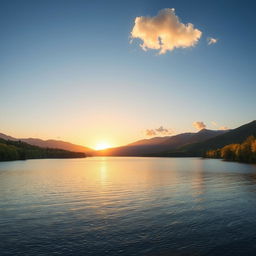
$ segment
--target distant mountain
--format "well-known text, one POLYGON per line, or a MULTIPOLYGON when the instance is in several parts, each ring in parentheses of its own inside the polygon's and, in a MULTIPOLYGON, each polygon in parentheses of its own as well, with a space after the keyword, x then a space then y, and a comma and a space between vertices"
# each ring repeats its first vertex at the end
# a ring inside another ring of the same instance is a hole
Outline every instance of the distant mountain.
POLYGON ((218 149, 230 144, 237 143, 241 143, 250 136, 256 136, 256 120, 232 130, 212 130, 204 129, 196 133, 184 133, 173 136, 157 137, 137 141, 128 145, 99 151, 95 151, 89 148, 63 141, 57 140, 44 140, 33 138, 19 139, 0 133, 0 138, 13 141, 22 141, 43 148, 50 148, 61 149, 76 152, 82 152, 88 155, 105 156, 160 156, 173 157, 182 156, 180 157, 189 156, 205 156, 206 151, 218 149))
POLYGON ((159 153, 166 151, 170 151, 175 150, 185 145, 197 142, 201 142, 210 138, 218 136, 218 135, 226 133, 227 131, 220 130, 216 131, 204 129, 196 133, 183 133, 175 136, 157 137, 138 141, 121 147, 113 148, 96 152, 97 155, 116 156, 142 156, 159 153))
POLYGON ((22 141, 28 143, 28 144, 44 148, 54 148, 66 150, 74 152, 81 152, 85 153, 89 155, 93 153, 94 150, 90 149, 90 148, 79 145, 74 144, 67 142, 59 140, 44 140, 36 138, 16 138, 0 133, 0 138, 7 140, 18 141, 22 141))
MULTIPOLYGON (((190 144, 179 148, 180 149, 176 152, 182 152, 195 156, 199 156, 203 155, 206 151, 211 150, 218 149, 230 144, 239 143, 239 144, 246 140, 249 136, 256 136, 256 120, 253 121, 247 124, 241 126, 235 129, 231 130, 224 134, 209 139, 202 142, 190 144)), ((174 152, 169 152, 171 156, 174 152)))
POLYGON ((51 148, 43 148, 36 146, 34 146, 24 142, 15 140, 10 140, 10 136, 6 136, 9 138, 7 140, 5 139, 0 138, 0 161, 20 160, 33 159, 56 158, 82 158, 86 157, 86 154, 82 152, 81 153, 77 152, 73 152, 61 149, 51 148))
POLYGON ((219 135, 224 134, 228 131, 226 130, 213 130, 203 129, 196 133, 184 133, 179 135, 173 136, 162 143, 162 145, 168 145, 169 147, 172 146, 172 148, 178 148, 184 146, 188 144, 201 142, 211 138, 215 137, 219 135))
POLYGON ((166 136, 162 137, 154 137, 149 139, 145 139, 134 142, 127 145, 125 146, 132 146, 147 145, 155 145, 165 142, 167 139, 173 137, 171 136, 166 136))
POLYGON ((208 150, 204 155, 204 157, 209 158, 223 159, 229 161, 234 161, 250 163, 256 163, 256 137, 254 136, 250 136, 241 144, 235 143, 227 145, 226 145, 222 148, 212 150, 208 150))
POLYGON ((0 138, 4 139, 5 140, 9 140, 16 141, 19 140, 15 138, 4 134, 2 133, 0 133, 0 138))

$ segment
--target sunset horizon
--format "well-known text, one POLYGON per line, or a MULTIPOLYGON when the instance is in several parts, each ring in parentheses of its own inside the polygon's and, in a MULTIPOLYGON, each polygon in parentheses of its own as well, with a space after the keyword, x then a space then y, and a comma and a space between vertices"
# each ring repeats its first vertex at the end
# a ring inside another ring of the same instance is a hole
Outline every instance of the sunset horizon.
POLYGON ((163 128, 175 134, 196 131, 191 124, 198 121, 205 123, 209 129, 216 129, 220 127, 235 128, 254 119, 254 113, 246 110, 255 108, 253 71, 252 67, 255 59, 252 49, 255 35, 247 31, 250 18, 251 8, 241 7, 226 15, 224 11, 229 5, 203 3, 196 0, 193 5, 187 5, 179 1, 169 3, 161 2, 150 5, 143 1, 138 2, 120 3, 111 0, 108 4, 102 2, 100 10, 97 3, 79 1, 73 4, 69 1, 57 2, 45 1, 42 5, 27 1, 13 1, 2 5, 2 19, 6 21, 3 30, 1 82, 3 90, 0 112, 1 132, 22 138, 34 137, 44 139, 59 139, 91 147, 104 141, 113 146, 121 146, 146 137, 147 131, 163 128), (232 28, 234 23, 237 29, 243 29, 243 40, 232 28), (247 12, 246 19, 236 19, 239 11, 243 15, 247 12), (215 22, 215 13, 219 13, 222 23, 215 22), (211 10, 205 16, 203 11, 211 10), (125 8, 126 12, 116 12, 125 8), (239 101, 242 96, 247 101, 239 101))
MULTIPOLYGON (((46 141, 51 140, 61 141, 65 141, 69 143, 75 144, 86 147, 90 148, 97 151, 102 150, 118 147, 125 146, 140 140, 148 140, 152 139, 156 137, 169 137, 174 136, 185 133, 196 133, 201 131, 202 130, 223 131, 227 130, 231 130, 238 127, 229 128, 225 126, 219 126, 216 122, 212 121, 209 126, 209 128, 204 122, 196 121, 198 122, 193 122, 191 125, 192 129, 189 129, 179 133, 175 132, 172 130, 163 128, 163 126, 158 127, 160 128, 152 129, 147 129, 141 132, 142 134, 141 136, 130 141, 124 144, 113 144, 107 139, 97 140, 93 145, 83 144, 79 143, 79 139, 76 143, 76 141, 70 141, 63 139, 59 137, 55 138, 49 137, 44 138, 40 137, 26 136, 28 137, 17 136, 13 134, 10 134, 7 132, 0 131, 0 136, 1 138, 1 134, 12 137, 18 139, 38 139, 46 141)), ((256 120, 252 120, 250 121, 254 121, 256 120)))
POLYGON ((256 89, 255 12, 256 2, 252 0, 192 0, 107 0, 0 0, 0 27, 1 31, 0 54, 0 86, 1 90, 0 115, 0 256, 86 256, 254 256, 256 252, 255 238, 256 234, 256 89))

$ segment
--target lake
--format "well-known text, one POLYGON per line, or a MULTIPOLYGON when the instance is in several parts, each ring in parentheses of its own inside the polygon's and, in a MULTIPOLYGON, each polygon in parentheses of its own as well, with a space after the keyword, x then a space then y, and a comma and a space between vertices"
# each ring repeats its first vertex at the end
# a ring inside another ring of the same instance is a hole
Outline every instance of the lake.
POLYGON ((169 158, 94 157, 82 159, 54 159, 0 162, 0 256, 9 255, 118 255, 168 255, 181 256, 204 255, 256 255, 256 165, 227 162, 211 159, 205 160, 197 158, 169 158))

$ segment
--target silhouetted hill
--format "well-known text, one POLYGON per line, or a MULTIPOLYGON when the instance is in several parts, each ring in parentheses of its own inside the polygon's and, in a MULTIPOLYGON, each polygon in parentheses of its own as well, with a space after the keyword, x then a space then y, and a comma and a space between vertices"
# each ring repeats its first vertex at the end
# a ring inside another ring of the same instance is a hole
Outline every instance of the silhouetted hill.
POLYGON ((150 156, 168 156, 172 157, 179 156, 204 156, 207 151, 212 150, 219 149, 227 145, 237 143, 241 143, 245 140, 250 136, 255 136, 256 134, 256 121, 253 121, 249 123, 241 126, 235 129, 227 131, 226 133, 210 138, 200 142, 193 143, 186 145, 184 145, 174 150, 164 151, 160 152, 160 153, 153 154, 150 156))
POLYGON ((86 157, 85 153, 73 152, 61 149, 47 148, 43 148, 36 146, 31 145, 27 143, 20 141, 7 140, 0 138, 0 161, 19 160, 31 159, 52 158, 79 158, 86 157))
POLYGON ((173 137, 171 136, 166 136, 162 137, 155 137, 148 139, 144 139, 131 143, 125 146, 134 146, 145 145, 143 146, 148 145, 156 145, 162 143, 167 140, 167 139, 173 137))
POLYGON ((125 146, 114 148, 109 149, 96 152, 97 155, 116 156, 142 156, 159 153, 169 150, 176 150, 176 149, 191 143, 204 141, 205 140, 227 132, 228 131, 218 131, 208 130, 204 129, 196 133, 185 133, 173 136, 157 137, 145 140, 141 140, 125 146))
POLYGON ((46 148, 55 148, 76 152, 83 152, 89 155, 95 150, 93 150, 87 147, 82 146, 59 140, 44 140, 36 138, 16 138, 0 133, 0 138, 7 140, 18 141, 22 141, 35 146, 46 148))
POLYGON ((256 163, 256 137, 252 136, 250 136, 241 144, 232 144, 226 145, 222 148, 217 149, 213 150, 210 150, 205 153, 205 157, 210 158, 221 158, 228 161, 234 161, 250 163, 256 163))
POLYGON ((221 148, 227 145, 237 143, 241 143, 245 140, 250 136, 256 136, 256 121, 253 121, 249 123, 241 126, 235 129, 231 130, 226 133, 199 143, 196 143, 182 147, 181 147, 179 151, 184 152, 189 152, 195 155, 199 155, 199 156, 203 155, 206 151, 221 148))
POLYGON ((178 135, 172 137, 163 142, 162 145, 171 145, 173 149, 174 148, 178 148, 188 144, 200 142, 207 140, 207 139, 215 137, 222 134, 226 133, 228 131, 222 130, 213 130, 203 129, 196 133, 185 133, 178 135))
POLYGON ((16 141, 19 140, 15 138, 4 134, 2 133, 0 133, 0 138, 4 139, 5 140, 9 140, 16 141))

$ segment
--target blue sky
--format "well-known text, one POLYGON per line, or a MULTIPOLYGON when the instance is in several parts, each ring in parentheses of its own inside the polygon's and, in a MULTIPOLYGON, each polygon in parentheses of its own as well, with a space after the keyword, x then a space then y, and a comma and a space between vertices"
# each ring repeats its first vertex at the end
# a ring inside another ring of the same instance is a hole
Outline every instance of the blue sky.
POLYGON ((0 55, 0 87, 1 91, 0 112, 1 131, 18 137, 58 138, 93 147, 99 141, 107 141, 112 145, 119 145, 128 143, 145 136, 143 130, 157 128, 162 125, 171 129, 176 133, 195 130, 191 124, 196 121, 203 121, 209 128, 213 128, 211 121, 217 122, 219 126, 233 128, 255 119, 256 100, 255 73, 256 60, 255 45, 256 36, 254 12, 255 8, 254 1, 94 1, 23 1, 0 1, 0 24, 1 32, 0 55), (142 41, 135 39, 131 45, 129 37, 133 27, 135 18, 139 16, 154 16, 163 8, 174 8, 182 23, 191 23, 203 33, 196 46, 183 49, 179 48, 161 55, 154 50, 143 51, 139 45, 142 41), (209 36, 219 39, 216 44, 208 45, 206 40, 209 36))

